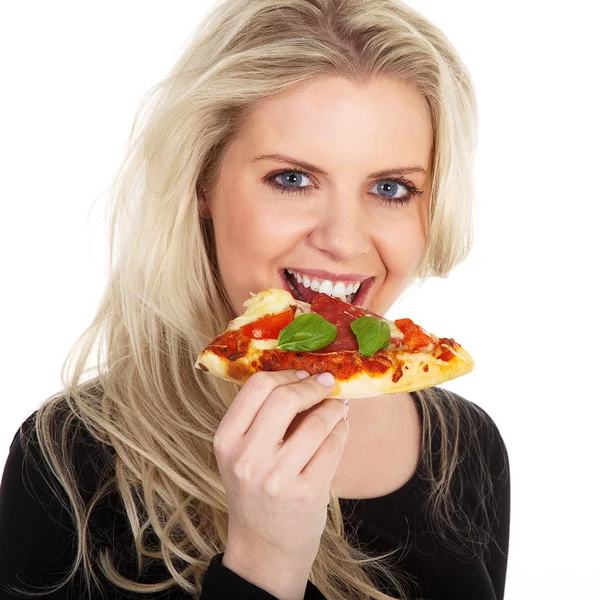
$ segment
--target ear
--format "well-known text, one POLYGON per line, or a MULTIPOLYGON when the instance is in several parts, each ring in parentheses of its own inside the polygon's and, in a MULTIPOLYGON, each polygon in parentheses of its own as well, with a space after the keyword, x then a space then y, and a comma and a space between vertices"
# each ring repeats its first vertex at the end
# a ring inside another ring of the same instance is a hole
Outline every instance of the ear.
POLYGON ((197 194, 198 206, 201 217, 207 219, 211 219, 212 217, 207 197, 206 192, 203 188, 198 185, 197 188, 197 194))

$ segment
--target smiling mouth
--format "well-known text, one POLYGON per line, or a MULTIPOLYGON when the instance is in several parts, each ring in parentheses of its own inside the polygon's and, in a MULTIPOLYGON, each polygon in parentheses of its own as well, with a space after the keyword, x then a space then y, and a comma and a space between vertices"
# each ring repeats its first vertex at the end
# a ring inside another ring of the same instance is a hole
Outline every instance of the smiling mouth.
POLYGON ((360 305, 365 298, 372 283, 374 278, 367 278, 361 282, 356 292, 352 292, 348 295, 333 295, 331 287, 326 285, 323 290, 305 286, 302 282, 298 282, 294 274, 290 273, 288 269, 281 269, 279 273, 285 287, 292 295, 296 299, 304 302, 311 303, 314 297, 319 293, 324 293, 330 296, 339 298, 351 304, 360 305))

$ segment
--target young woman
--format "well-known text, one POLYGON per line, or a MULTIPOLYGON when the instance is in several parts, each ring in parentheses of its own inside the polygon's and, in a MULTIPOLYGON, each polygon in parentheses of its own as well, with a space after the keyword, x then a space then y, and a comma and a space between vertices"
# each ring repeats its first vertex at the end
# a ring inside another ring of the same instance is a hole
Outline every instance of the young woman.
POLYGON ((167 78, 157 88, 144 120, 136 125, 130 151, 117 180, 111 235, 111 275, 98 314, 73 351, 71 372, 61 392, 48 399, 19 429, 11 447, 0 491, 0 525, 3 540, 2 595, 56 591, 54 598, 80 597, 145 598, 415 599, 419 598, 497 600, 503 598, 509 535, 509 467, 504 443, 491 417, 474 403, 441 388, 343 402, 330 398, 332 376, 290 371, 259 373, 241 387, 193 369, 198 352, 240 312, 251 291, 288 286, 289 269, 296 272, 306 286, 330 293, 335 282, 362 285, 353 301, 383 316, 411 283, 432 276, 444 277, 467 256, 471 245, 472 164, 476 138, 476 104, 468 72, 445 35, 415 11, 395 0, 228 0, 215 7, 167 78), (82 379, 97 346, 96 376, 82 379))

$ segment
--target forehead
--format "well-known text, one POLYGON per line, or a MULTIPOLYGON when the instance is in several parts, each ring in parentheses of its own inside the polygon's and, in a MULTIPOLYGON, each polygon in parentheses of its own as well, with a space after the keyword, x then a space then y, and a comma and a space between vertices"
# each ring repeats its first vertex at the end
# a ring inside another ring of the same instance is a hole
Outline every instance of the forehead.
POLYGON ((321 77, 299 85, 283 93, 264 100, 253 109, 237 142, 245 153, 277 152, 290 153, 299 158, 305 158, 327 169, 327 163, 337 168, 346 165, 350 168, 360 167, 369 172, 411 163, 428 168, 433 141, 433 132, 426 100, 407 84, 389 79, 375 78, 361 88, 340 77, 321 77))

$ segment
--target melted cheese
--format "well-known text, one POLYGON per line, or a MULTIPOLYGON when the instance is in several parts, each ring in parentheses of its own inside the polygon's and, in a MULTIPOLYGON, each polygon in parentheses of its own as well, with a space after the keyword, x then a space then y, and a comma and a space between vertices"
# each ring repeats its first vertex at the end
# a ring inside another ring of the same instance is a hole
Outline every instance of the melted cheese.
POLYGON ((251 342, 252 346, 260 350, 270 350, 274 349, 277 345, 279 339, 252 339, 251 342))
POLYGON ((288 291, 278 288, 271 288, 253 295, 242 304, 246 307, 245 312, 230 322, 228 328, 230 330, 236 330, 247 324, 270 314, 277 314, 283 312, 293 305, 298 303, 288 291))

